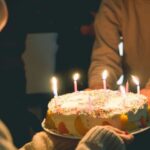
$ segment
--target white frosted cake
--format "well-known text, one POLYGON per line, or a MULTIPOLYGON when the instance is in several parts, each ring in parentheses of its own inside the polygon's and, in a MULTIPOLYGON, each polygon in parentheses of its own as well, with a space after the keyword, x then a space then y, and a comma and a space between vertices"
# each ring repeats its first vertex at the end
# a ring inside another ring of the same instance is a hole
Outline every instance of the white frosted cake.
POLYGON ((88 130, 94 126, 99 125, 111 125, 120 129, 125 130, 129 132, 142 127, 146 126, 148 118, 148 111, 147 98, 140 94, 135 94, 130 92, 123 95, 118 91, 106 90, 100 89, 102 90, 81 91, 70 93, 60 96, 58 96, 52 99, 51 100, 48 105, 48 109, 45 121, 45 125, 47 129, 54 129, 57 133, 70 135, 78 137, 82 137, 88 130))

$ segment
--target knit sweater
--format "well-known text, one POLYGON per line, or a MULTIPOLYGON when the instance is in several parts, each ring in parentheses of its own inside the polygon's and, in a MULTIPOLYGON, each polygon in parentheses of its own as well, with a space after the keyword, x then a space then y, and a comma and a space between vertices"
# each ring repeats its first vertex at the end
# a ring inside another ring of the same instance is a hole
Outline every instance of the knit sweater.
POLYGON ((9 131, 9 130, 1 120, 0 121, 0 150, 16 150, 18 149, 14 146, 12 137, 9 131))
MULTIPOLYGON (((116 134, 106 126, 103 127, 97 126, 87 132, 87 133, 80 141, 67 138, 60 137, 58 136, 52 135, 43 131, 39 132, 33 136, 31 142, 27 143, 18 150, 75 150, 109 150, 111 147, 111 150, 125 150, 125 145, 122 139, 116 134)), ((5 125, 1 120, 0 122, 0 150, 16 150, 18 149, 14 146, 13 141, 11 135, 9 131, 5 125)))
POLYGON ((112 131, 108 129, 110 128, 97 126, 93 128, 80 140, 79 144, 77 140, 70 139, 53 136, 44 132, 37 133, 33 138, 31 142, 23 146, 20 150, 111 150, 125 150, 125 145, 122 139, 118 136, 112 131))
POLYGON ((77 147, 76 150, 111 150, 109 149, 114 150, 125 150, 125 145, 122 139, 113 132, 114 131, 109 130, 109 128, 105 127, 96 126, 93 128, 82 138, 77 147))
POLYGON ((100 77, 104 69, 107 69, 109 73, 109 77, 107 79, 107 85, 111 88, 115 88, 117 81, 121 74, 125 74, 129 79, 130 75, 137 75, 140 81, 141 87, 145 87, 147 83, 150 76, 150 63, 149 59, 150 55, 150 41, 149 43, 150 35, 150 1, 148 0, 104 0, 101 4, 100 8, 96 16, 94 24, 96 37, 92 52, 91 63, 89 70, 89 87, 93 88, 102 86, 102 81, 100 77), (118 50, 118 45, 122 36, 123 40, 124 46, 124 53, 123 57, 120 56, 118 50))
POLYGON ((0 0, 0 31, 4 28, 7 22, 8 18, 8 14, 7 5, 6 6, 5 0, 0 0))

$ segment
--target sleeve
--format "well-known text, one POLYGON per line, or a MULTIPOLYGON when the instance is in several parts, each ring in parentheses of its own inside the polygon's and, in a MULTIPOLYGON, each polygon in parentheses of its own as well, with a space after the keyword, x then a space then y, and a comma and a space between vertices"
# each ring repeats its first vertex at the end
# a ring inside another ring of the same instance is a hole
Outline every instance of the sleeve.
POLYGON ((9 131, 9 130, 4 123, 0 120, 0 150, 16 150, 18 149, 14 146, 12 137, 9 131))
POLYGON ((65 138, 50 134, 45 132, 46 131, 43 131, 36 133, 33 137, 31 141, 32 142, 27 143, 22 147, 18 150, 62 150, 60 149, 65 150, 74 150, 78 142, 77 140, 73 140, 68 138, 65 138))
POLYGON ((5 2, 5 0, 0 0, 0 31, 4 28, 8 20, 8 13, 7 6, 5 2))
POLYGON ((109 149, 114 150, 126 150, 125 145, 122 139, 113 132, 109 130, 106 127, 96 126, 94 127, 86 133, 86 135, 82 138, 77 147, 76 150, 111 150, 109 149))
POLYGON ((101 75, 104 69, 106 69, 109 73, 107 84, 108 87, 114 89, 116 85, 114 81, 116 81, 122 73, 122 69, 121 60, 120 55, 119 57, 118 45, 120 41, 121 31, 120 33, 121 27, 121 4, 122 0, 103 0, 95 18, 94 24, 95 34, 95 40, 92 52, 90 68, 89 67, 88 77, 89 87, 92 88, 101 88, 102 84, 101 75))
POLYGON ((18 150, 53 150, 54 148, 53 142, 49 136, 43 131, 36 133, 33 137, 31 141, 32 142, 27 143, 22 147, 18 150))

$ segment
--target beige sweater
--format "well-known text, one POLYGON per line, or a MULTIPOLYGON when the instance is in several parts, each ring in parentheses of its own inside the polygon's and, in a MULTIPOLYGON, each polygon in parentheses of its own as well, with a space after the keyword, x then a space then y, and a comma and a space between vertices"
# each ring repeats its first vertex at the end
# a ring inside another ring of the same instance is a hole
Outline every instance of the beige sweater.
POLYGON ((9 130, 4 123, 0 120, 0 150, 16 150, 18 149, 14 146, 12 137, 9 131, 9 130))
MULTIPOLYGON (((63 138, 58 136, 52 135, 43 131, 39 132, 33 136, 32 140, 28 143, 21 147, 19 150, 110 150, 111 147, 111 150, 125 150, 125 145, 122 139, 116 134, 106 126, 104 127, 97 126, 88 131, 87 133, 80 141, 67 138, 63 138)), ((13 145, 13 141, 10 133, 6 126, 4 125, 2 121, 0 121, 0 150, 17 150, 17 148, 13 145)))
POLYGON ((37 133, 33 138, 31 142, 23 146, 20 150, 111 150, 125 150, 125 145, 122 139, 112 131, 108 129, 110 128, 97 126, 93 128, 80 140, 79 144, 77 140, 70 139, 66 138, 59 137, 57 136, 53 136, 44 132, 37 133))
POLYGON ((8 13, 7 6, 5 0, 0 0, 0 31, 4 28, 8 20, 8 13))
POLYGON ((128 80, 131 75, 135 75, 139 77, 140 81, 141 87, 144 87, 147 83, 150 76, 150 17, 150 0, 103 0, 100 8, 96 16, 94 25, 95 27, 96 39, 93 47, 91 64, 89 70, 89 87, 93 88, 102 86, 101 74, 104 69, 107 69, 109 73, 109 77, 107 79, 107 85, 111 88, 116 88, 116 82, 121 74, 129 75, 128 80), (121 35, 123 37, 124 47, 124 54, 123 59, 119 56, 118 47, 121 35))

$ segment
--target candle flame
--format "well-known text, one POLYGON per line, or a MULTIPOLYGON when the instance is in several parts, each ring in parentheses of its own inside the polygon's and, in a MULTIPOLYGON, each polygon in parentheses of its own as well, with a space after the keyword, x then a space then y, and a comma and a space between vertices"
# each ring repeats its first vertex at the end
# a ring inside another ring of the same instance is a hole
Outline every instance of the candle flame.
POLYGON ((133 82, 137 85, 139 85, 139 81, 138 77, 132 75, 133 82))
POLYGON ((57 93, 57 78, 56 77, 52 77, 51 82, 52 80, 52 87, 54 95, 55 96, 59 95, 57 93))
POLYGON ((102 79, 105 80, 106 79, 108 75, 108 71, 106 70, 104 70, 102 74, 102 79))
POLYGON ((80 75, 77 73, 76 72, 73 76, 73 80, 75 80, 75 81, 79 79, 80 75))
POLYGON ((119 85, 123 84, 124 76, 125 75, 121 75, 119 79, 117 81, 117 85, 119 85))
POLYGON ((120 56, 123 56, 123 42, 121 42, 118 47, 119 47, 119 52, 120 56))

